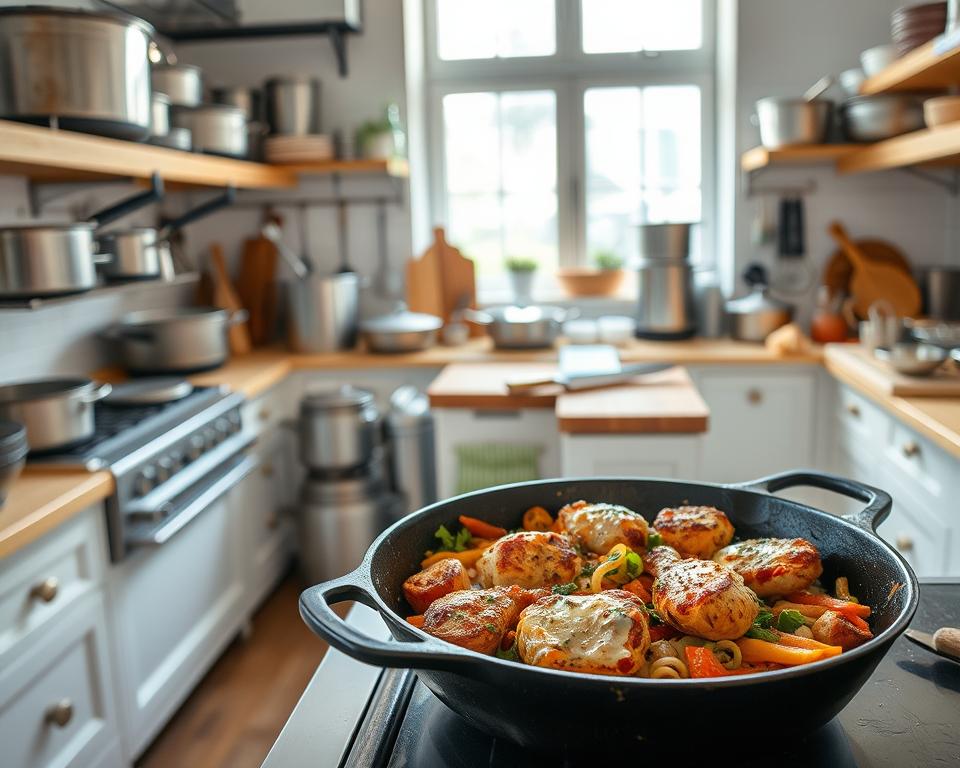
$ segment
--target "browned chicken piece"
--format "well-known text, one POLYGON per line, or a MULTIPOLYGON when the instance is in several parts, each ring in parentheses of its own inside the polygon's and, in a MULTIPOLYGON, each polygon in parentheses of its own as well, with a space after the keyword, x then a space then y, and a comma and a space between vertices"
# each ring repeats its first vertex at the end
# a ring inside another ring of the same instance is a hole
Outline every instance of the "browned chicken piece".
POLYGON ((577 501, 562 508, 558 513, 558 520, 567 533, 577 541, 583 549, 599 554, 605 555, 616 545, 621 543, 632 549, 639 549, 646 546, 649 530, 649 525, 643 516, 623 506, 605 503, 590 503, 583 501, 577 501))
POLYGON ((423 614, 431 603, 447 594, 455 591, 471 589, 471 582, 461 561, 454 558, 449 558, 437 562, 407 579, 403 586, 404 596, 417 614, 423 614))
POLYGON ((608 590, 592 595, 552 595, 540 599, 522 612, 517 627, 516 643, 519 656, 525 663, 537 666, 587 673, 607 675, 634 675, 644 663, 644 655, 650 643, 648 618, 642 602, 639 598, 623 590, 608 590))
POLYGON ((515 586, 478 590, 471 589, 452 592, 434 601, 424 613, 423 631, 438 638, 480 653, 491 654, 496 650, 504 634, 515 627, 521 611, 537 599, 549 594, 542 590, 526 590, 515 586))
POLYGON ((823 572, 820 554, 812 544, 804 539, 761 538, 737 542, 718 551, 712 559, 731 568, 742 576, 746 585, 761 597, 783 595, 807 589, 823 572))
POLYGON ((736 639, 744 635, 759 614, 758 601, 739 574, 713 561, 693 558, 683 559, 674 549, 664 546, 653 549, 644 560, 646 568, 655 575, 652 591, 653 605, 663 620, 682 632, 711 640, 736 639))
POLYGON ((734 528, 723 511, 711 506, 682 506, 674 508, 667 508, 660 510, 652 526, 660 535, 664 543, 674 548, 683 556, 710 559, 717 550, 727 545, 733 540, 734 528))
POLYGON ((571 582, 579 575, 582 567, 582 560, 568 537, 554 532, 525 531, 506 535, 499 539, 486 550, 477 562, 476 569, 482 586, 487 587, 515 585, 532 588, 571 582))
POLYGON ((840 646, 845 651, 857 647, 873 637, 871 632, 858 627, 837 611, 825 611, 812 625, 811 630, 815 640, 829 645, 840 646))

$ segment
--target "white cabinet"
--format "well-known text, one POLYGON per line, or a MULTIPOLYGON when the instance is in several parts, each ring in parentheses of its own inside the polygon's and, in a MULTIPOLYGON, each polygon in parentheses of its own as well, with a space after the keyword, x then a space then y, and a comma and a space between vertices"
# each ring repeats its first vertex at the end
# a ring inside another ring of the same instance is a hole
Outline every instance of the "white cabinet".
POLYGON ((699 479, 714 482, 740 482, 787 470, 814 465, 814 418, 816 403, 816 369, 805 366, 784 367, 773 370, 768 367, 721 366, 716 368, 701 368, 691 372, 700 394, 710 408, 709 429, 703 440, 699 479))
POLYGON ((208 507, 167 542, 153 549, 136 551, 112 568, 109 578, 113 637, 117 658, 121 714, 123 720, 126 754, 136 758, 179 706, 246 619, 245 600, 246 558, 243 545, 243 527, 237 513, 244 487, 242 483, 208 507))
POLYGON ((587 476, 591 475, 691 479, 698 476, 702 435, 624 435, 602 434, 598 435, 562 434, 561 439, 562 476, 567 477, 587 476))
POLYGON ((103 508, 98 505, 83 511, 68 522, 0 563, 0 755, 0 764, 13 768, 103 766, 121 765, 120 742, 104 607, 105 537, 103 508))

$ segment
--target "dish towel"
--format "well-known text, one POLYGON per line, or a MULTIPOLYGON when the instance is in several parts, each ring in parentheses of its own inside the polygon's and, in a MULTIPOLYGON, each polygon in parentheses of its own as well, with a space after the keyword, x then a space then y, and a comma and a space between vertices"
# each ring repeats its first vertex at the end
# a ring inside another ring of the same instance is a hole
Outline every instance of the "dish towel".
POLYGON ((457 494, 464 493, 483 488, 510 483, 539 479, 539 460, 544 448, 540 445, 484 443, 455 446, 458 464, 457 481, 457 494))

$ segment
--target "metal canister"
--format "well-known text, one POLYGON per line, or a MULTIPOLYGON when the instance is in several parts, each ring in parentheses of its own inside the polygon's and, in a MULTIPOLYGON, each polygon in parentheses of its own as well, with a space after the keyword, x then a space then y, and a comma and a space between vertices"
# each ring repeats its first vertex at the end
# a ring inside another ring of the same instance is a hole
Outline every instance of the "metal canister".
POLYGON ((410 384, 395 389, 390 398, 390 408, 385 421, 385 431, 389 446, 391 482, 394 490, 401 496, 407 513, 420 509, 438 500, 435 460, 435 445, 434 422, 427 395, 410 384))
POLYGON ((313 135, 321 133, 321 80, 307 76, 273 77, 265 83, 266 109, 267 122, 272 135, 313 135))
POLYGON ((372 392, 350 386, 343 386, 336 389, 308 394, 301 402, 298 425, 300 458, 303 465, 311 471, 329 473, 347 472, 369 463, 379 442, 379 414, 372 392))

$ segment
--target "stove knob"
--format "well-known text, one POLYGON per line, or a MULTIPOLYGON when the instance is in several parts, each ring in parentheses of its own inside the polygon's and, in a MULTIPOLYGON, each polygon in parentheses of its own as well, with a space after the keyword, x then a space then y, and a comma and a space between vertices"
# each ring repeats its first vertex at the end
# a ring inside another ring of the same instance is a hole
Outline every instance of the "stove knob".
POLYGON ((213 427, 208 427, 203 430, 202 436, 204 441, 204 446, 206 450, 210 450, 217 445, 217 433, 213 427))
POLYGON ((134 492, 137 497, 143 497, 152 490, 157 484, 156 470, 151 466, 147 466, 139 472, 134 481, 134 492))
POLYGON ((185 458, 183 453, 179 451, 174 451, 170 453, 169 457, 171 465, 171 473, 175 473, 181 470, 185 463, 185 458))
POLYGON ((221 442, 229 436, 232 432, 230 421, 225 418, 218 418, 214 424, 214 429, 216 430, 218 437, 218 442, 221 442))
POLYGON ((231 427, 231 431, 235 433, 241 431, 242 427, 242 421, 240 411, 231 411, 227 417, 231 427))
POLYGON ((204 451, 205 443, 204 437, 200 434, 194 434, 189 439, 186 454, 187 460, 192 462, 198 459, 204 451))
POLYGON ((168 457, 164 457, 158 460, 156 471, 157 485, 167 481, 173 472, 173 461, 168 457))

